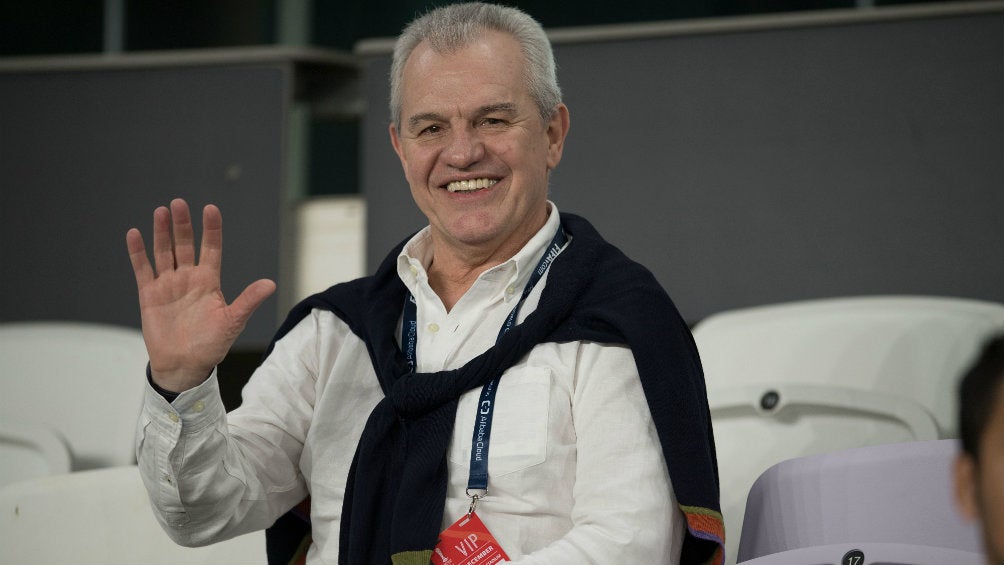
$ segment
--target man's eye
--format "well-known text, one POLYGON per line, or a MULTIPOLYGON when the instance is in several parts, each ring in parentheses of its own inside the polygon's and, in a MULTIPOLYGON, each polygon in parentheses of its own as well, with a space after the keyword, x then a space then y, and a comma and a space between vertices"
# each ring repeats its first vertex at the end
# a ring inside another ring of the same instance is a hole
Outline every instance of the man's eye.
POLYGON ((505 121, 501 119, 497 118, 485 118, 481 120, 481 125, 486 126, 495 126, 504 125, 505 121))
POLYGON ((420 131, 418 135, 428 135, 440 133, 442 129, 440 125, 430 125, 420 131))

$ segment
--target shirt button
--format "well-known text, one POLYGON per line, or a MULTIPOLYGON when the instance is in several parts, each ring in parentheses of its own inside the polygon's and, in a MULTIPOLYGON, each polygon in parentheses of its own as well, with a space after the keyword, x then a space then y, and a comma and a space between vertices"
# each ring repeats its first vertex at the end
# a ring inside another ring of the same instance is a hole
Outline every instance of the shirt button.
POLYGON ((438 324, 434 323, 430 323, 432 324, 429 324, 427 329, 431 332, 434 333, 438 332, 440 328, 439 328, 438 324))
POLYGON ((515 287, 510 285, 505 289, 506 294, 511 295, 515 294, 516 290, 515 287))
POLYGON ((170 412, 169 414, 168 412, 168 417, 171 421, 176 423, 179 422, 180 418, 179 417, 176 413, 170 412))
POLYGON ((192 409, 194 412, 199 413, 203 411, 205 407, 204 402, 200 400, 198 400, 193 404, 192 409))
POLYGON ((169 484, 173 484, 171 476, 167 474, 164 474, 163 476, 163 480, 167 483, 169 484))
POLYGON ((417 267, 413 265, 409 265, 409 269, 413 276, 418 274, 418 269, 417 267))

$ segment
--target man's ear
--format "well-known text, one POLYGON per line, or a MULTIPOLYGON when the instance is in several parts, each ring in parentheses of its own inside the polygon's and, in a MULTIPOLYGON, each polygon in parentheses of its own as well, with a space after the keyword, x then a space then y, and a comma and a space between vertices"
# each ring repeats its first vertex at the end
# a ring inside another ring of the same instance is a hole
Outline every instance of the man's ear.
POLYGON ((406 174, 407 174, 407 169, 406 160, 401 143, 400 137, 394 124, 392 122, 389 126, 389 133, 392 145, 397 155, 406 174))
POLYGON ((570 126, 570 122, 569 111, 563 103, 558 105, 552 114, 547 126, 548 126, 547 132, 549 143, 547 164, 548 170, 552 170, 556 168, 561 159, 564 141, 568 133, 570 126))
POLYGON ((978 471, 976 462, 973 457, 965 453, 960 453, 954 461, 953 474, 956 503, 961 514, 968 520, 976 520, 979 516, 979 508, 977 500, 978 494, 978 471))

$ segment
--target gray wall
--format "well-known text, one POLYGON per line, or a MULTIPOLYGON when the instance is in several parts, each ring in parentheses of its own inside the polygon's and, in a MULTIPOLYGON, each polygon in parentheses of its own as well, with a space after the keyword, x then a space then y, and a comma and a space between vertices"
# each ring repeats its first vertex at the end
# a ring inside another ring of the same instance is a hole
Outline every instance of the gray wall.
MULTIPOLYGON (((560 78, 573 122, 563 161, 552 177, 552 197, 561 210, 585 215, 613 242, 654 271, 688 320, 696 321, 716 311, 759 304, 836 295, 906 293, 964 296, 1004 302, 1004 265, 999 250, 1004 214, 1004 12, 980 14, 694 33, 624 40, 555 42, 560 78)), ((413 204, 387 135, 386 84, 389 55, 370 54, 363 88, 370 107, 364 119, 362 182, 368 202, 368 262, 373 269, 390 246, 425 223, 413 204)))
MULTIPOLYGON (((256 278, 278 277, 280 212, 286 122, 289 103, 287 74, 280 67, 256 66, 18 72, 0 73, 0 299, 0 321, 69 319, 139 326, 136 289, 125 247, 125 232, 131 227, 140 227, 150 245, 152 210, 179 195, 193 205, 197 226, 201 224, 201 207, 213 201, 224 213, 225 241, 223 289, 229 300, 256 278)), ((268 341, 278 323, 273 298, 253 317, 239 344, 257 346, 268 341)))
MULTIPOLYGON (((1004 301, 1004 264, 997 249, 1004 215, 1004 11, 981 14, 835 25, 674 34, 627 40, 557 42, 559 73, 573 117, 564 161, 553 176, 553 197, 562 210, 586 215, 614 242, 654 271, 691 322, 727 308, 812 297, 869 293, 943 294, 1004 301)), ((282 197, 292 88, 287 65, 253 65, 0 72, 0 320, 73 319, 133 325, 139 321, 135 290, 124 246, 125 230, 137 225, 149 236, 151 208, 180 195, 196 206, 215 201, 224 211, 226 231, 223 290, 232 299, 251 279, 279 276, 282 197)), ((361 178, 368 205, 368 257, 372 269, 390 246, 424 223, 414 206, 386 134, 386 54, 365 58, 361 178)), ((278 321, 275 298, 254 315, 238 346, 252 349, 268 341, 278 321)))

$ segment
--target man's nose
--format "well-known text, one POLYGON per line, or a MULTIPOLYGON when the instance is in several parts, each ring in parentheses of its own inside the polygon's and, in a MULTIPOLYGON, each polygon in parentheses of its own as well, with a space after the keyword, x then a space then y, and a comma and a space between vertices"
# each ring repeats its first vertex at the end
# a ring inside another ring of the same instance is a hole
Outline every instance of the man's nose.
POLYGON ((446 164, 454 168, 463 169, 467 168, 483 159, 485 154, 485 146, 478 132, 472 127, 454 128, 448 145, 443 152, 446 164))

